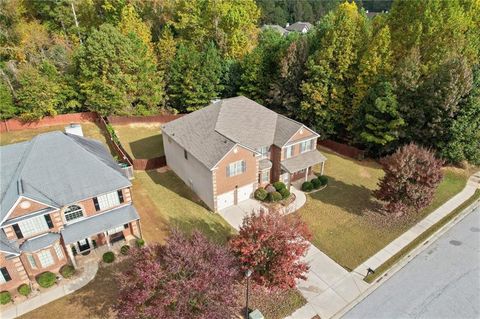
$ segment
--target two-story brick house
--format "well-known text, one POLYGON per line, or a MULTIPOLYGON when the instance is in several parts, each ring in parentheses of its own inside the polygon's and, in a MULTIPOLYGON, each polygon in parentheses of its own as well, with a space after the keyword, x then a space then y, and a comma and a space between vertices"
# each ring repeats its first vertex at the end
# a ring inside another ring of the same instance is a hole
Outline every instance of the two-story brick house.
POLYGON ((1 180, 0 185, 1 206, 0 211, 0 257, 1 265, 0 290, 13 290, 23 283, 33 282, 38 274, 48 271, 58 271, 61 266, 70 263, 76 266, 75 254, 85 253, 102 245, 110 246, 113 242, 130 236, 141 237, 139 217, 132 203, 131 192, 131 183, 103 145, 99 142, 79 136, 58 132, 53 132, 38 135, 30 141, 0 147, 1 180))
POLYGON ((219 101, 162 126, 163 141, 168 166, 189 186, 194 190, 210 209, 216 211, 233 205, 249 198, 258 186, 281 180, 290 186, 292 181, 307 179, 312 170, 312 166, 321 163, 323 172, 323 165, 326 159, 316 148, 318 134, 303 124, 278 114, 243 96, 219 101))

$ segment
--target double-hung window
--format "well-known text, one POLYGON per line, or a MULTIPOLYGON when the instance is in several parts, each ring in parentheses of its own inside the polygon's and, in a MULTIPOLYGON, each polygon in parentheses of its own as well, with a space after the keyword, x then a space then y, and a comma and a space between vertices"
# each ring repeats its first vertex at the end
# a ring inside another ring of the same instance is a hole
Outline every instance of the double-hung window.
POLYGON ((265 183, 270 181, 270 169, 262 171, 262 183, 265 183))
POLYGON ((59 260, 63 259, 64 257, 64 255, 61 246, 60 248, 60 244, 57 242, 54 246, 55 251, 59 260))
POLYGON ((2 284, 7 282, 11 280, 12 279, 6 267, 2 267, 1 269, 0 267, 0 283, 2 284))
POLYGON ((27 258, 32 269, 36 269, 37 267, 37 265, 34 257, 32 256, 34 255, 29 255, 31 254, 27 255, 27 258))
POLYGON ((311 150, 312 144, 311 140, 307 140, 309 141, 304 141, 300 143, 300 153, 303 153, 311 150))
POLYGON ((120 205, 123 201, 123 194, 121 198, 120 199, 119 192, 120 191, 113 191, 115 192, 108 193, 97 197, 93 199, 95 207, 97 211, 103 210, 120 205))
POLYGON ((246 164, 245 160, 241 160, 229 164, 226 168, 226 173, 227 177, 229 177, 239 175, 245 172, 246 170, 246 164))
POLYGON ((260 153, 260 159, 263 159, 268 158, 269 148, 268 146, 264 146, 266 147, 262 147, 256 150, 260 153))
POLYGON ((38 216, 34 217, 18 222, 18 227, 17 225, 18 231, 16 228, 17 238, 21 233, 22 237, 29 237, 36 234, 46 231, 48 231, 49 227, 49 226, 46 219, 43 215, 38 216))
POLYGON ((293 149, 294 145, 290 145, 292 146, 288 146, 284 148, 284 159, 287 159, 293 156, 293 149))
POLYGON ((54 260, 50 250, 42 250, 44 251, 40 251, 37 255, 40 261, 42 268, 45 268, 54 264, 54 260))

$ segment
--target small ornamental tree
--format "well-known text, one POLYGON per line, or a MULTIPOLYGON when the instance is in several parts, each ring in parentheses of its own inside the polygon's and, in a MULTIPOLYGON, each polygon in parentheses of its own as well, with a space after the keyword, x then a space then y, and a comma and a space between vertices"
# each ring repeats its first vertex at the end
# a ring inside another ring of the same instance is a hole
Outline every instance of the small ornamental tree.
POLYGON ((435 158, 435 155, 429 150, 418 146, 412 143, 399 148, 395 153, 382 159, 381 163, 385 172, 385 176, 379 181, 379 189, 373 193, 376 198, 387 203, 385 205, 386 210, 400 216, 413 210, 417 211, 431 204, 436 190, 443 177, 441 169, 442 165, 442 161, 435 158))
POLYGON ((257 284, 271 290, 294 288, 296 279, 305 279, 305 274, 308 269, 308 265, 299 259, 306 254, 309 244, 310 234, 305 223, 296 216, 283 216, 278 210, 262 211, 257 214, 253 213, 244 219, 238 235, 233 238, 230 243, 231 249, 239 259, 243 271, 250 269, 252 273, 252 279, 257 284))
POLYGON ((129 255, 132 267, 119 275, 120 287, 120 294, 115 308, 120 318, 214 318, 220 319, 232 317, 237 298, 235 287, 235 280, 238 274, 234 256, 224 247, 211 242, 198 232, 193 232, 192 237, 187 237, 174 229, 165 246, 161 246, 157 244, 130 250, 129 255))

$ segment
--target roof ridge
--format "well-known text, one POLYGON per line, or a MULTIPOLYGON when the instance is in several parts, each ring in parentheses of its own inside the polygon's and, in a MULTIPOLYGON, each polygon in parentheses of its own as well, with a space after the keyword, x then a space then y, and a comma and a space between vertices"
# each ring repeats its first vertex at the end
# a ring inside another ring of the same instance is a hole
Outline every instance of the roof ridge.
MULTIPOLYGON (((77 141, 73 138, 70 136, 76 136, 78 135, 73 135, 66 133, 62 133, 63 136, 73 141, 77 147, 81 148, 82 150, 87 152, 92 157, 97 161, 101 163, 104 166, 113 171, 122 177, 126 179, 129 179, 119 171, 115 169, 108 165, 96 155, 84 147, 77 141)), ((84 137, 78 136, 79 137, 83 138, 84 137)))

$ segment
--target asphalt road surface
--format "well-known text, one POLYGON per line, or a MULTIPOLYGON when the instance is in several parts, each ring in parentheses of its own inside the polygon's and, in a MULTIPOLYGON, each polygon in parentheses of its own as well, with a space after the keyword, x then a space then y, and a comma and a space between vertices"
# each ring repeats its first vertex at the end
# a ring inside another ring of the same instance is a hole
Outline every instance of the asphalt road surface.
POLYGON ((344 316, 345 319, 370 318, 388 319, 399 318, 446 318, 450 319, 465 318, 480 318, 480 208, 477 208, 463 219, 404 267, 344 316))

